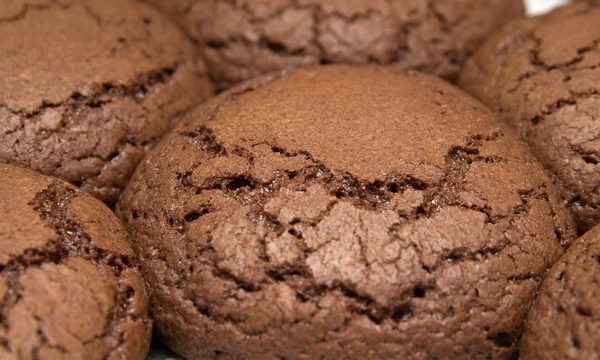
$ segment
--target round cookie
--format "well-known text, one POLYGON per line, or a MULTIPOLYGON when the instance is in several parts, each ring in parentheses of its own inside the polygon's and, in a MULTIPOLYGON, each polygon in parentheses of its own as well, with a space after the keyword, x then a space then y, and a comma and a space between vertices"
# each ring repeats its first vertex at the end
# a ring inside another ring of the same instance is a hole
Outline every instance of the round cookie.
POLYGON ((178 129, 166 136, 136 171, 116 209, 133 236, 150 294, 152 312, 159 334, 168 346, 188 358, 259 359, 290 359, 506 358, 514 354, 525 316, 542 277, 576 235, 569 213, 559 205, 553 186, 536 160, 481 104, 440 79, 414 73, 403 75, 388 69, 330 66, 257 79, 231 89, 188 114, 178 129))
POLYGON ((491 37, 466 65, 460 80, 460 86, 480 99, 517 130, 559 185, 564 199, 576 220, 581 234, 600 222, 600 128, 598 120, 600 113, 600 97, 597 93, 600 88, 600 52, 597 39, 600 35, 600 9, 580 3, 561 8, 545 16, 512 23, 491 37))
POLYGON ((525 331, 520 346, 522 358, 527 359, 596 359, 600 353, 600 225, 588 232, 574 243, 565 254, 553 267, 544 280, 539 294, 529 314, 525 331))
POLYGON ((140 274, 133 264, 133 253, 126 232, 118 218, 100 201, 60 180, 8 165, 0 163, 0 359, 144 359, 150 344, 152 323, 148 316, 148 302, 140 274))
POLYGON ((137 164, 145 154, 181 115, 214 92, 204 65, 196 61, 194 47, 181 31, 150 6, 130 0, 16 0, 0 3, 0 36, 3 40, 0 49, 0 161, 30 168, 68 181, 111 205, 115 203, 137 164))
POLYGON ((215 0, 147 0, 169 12, 185 27, 197 42, 207 62, 211 76, 219 88, 223 89, 247 79, 273 71, 330 63, 365 64, 383 64, 416 69, 451 79, 457 76, 465 58, 471 54, 492 30, 512 19, 524 16, 522 0, 457 0, 441 1, 405 0, 276 0, 272 1, 252 0, 227 1, 215 0))

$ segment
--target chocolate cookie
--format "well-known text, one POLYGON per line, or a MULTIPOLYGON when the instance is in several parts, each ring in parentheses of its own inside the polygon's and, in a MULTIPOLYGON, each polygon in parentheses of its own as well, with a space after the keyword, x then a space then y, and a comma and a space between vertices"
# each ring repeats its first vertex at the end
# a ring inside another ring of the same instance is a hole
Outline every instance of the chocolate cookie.
POLYGON ((37 174, 32 171, 0 163, 0 359, 144 359, 149 347, 152 324, 147 315, 148 303, 139 272, 132 265, 132 249, 124 228, 118 219, 104 204, 63 181, 37 174))
POLYGON ((510 20, 524 15, 522 0, 460 0, 438 1, 408 0, 278 0, 274 1, 248 0, 225 1, 217 0, 147 0, 169 12, 184 26, 198 43, 208 64, 211 76, 221 89, 255 76, 277 70, 317 65, 321 63, 387 64, 399 67, 416 69, 451 79, 457 76, 466 57, 471 54, 492 30, 510 20))
POLYGON ((204 65, 190 60, 196 55, 193 46, 177 28, 148 5, 129 0, 82 0, 78 1, 16 0, 0 3, 0 36, 3 40, 0 49, 0 161, 34 169, 66 180, 110 204, 114 204, 136 166, 148 148, 153 146, 177 118, 211 94, 213 89, 206 75, 204 65))
POLYGON ((600 88, 600 53, 597 40, 600 36, 600 9, 581 3, 561 8, 545 16, 512 23, 491 37, 466 66, 459 85, 479 98, 516 129, 560 185, 562 194, 582 233, 600 222, 600 110, 600 97, 597 93, 600 88))
POLYGON ((180 128, 166 137, 137 169, 117 208, 132 233, 151 295, 151 306, 160 336, 172 348, 188 358, 279 359, 506 358, 515 352, 523 320, 543 275, 574 237, 574 226, 566 210, 560 207, 553 186, 533 157, 481 104, 439 79, 415 73, 404 75, 386 69, 331 66, 260 78, 230 90, 190 113, 180 128))
POLYGON ((523 359, 593 359, 598 358, 600 351, 600 225, 588 232, 574 243, 563 257, 556 263, 543 282, 540 292, 528 317, 526 329, 521 344, 521 351, 523 359))

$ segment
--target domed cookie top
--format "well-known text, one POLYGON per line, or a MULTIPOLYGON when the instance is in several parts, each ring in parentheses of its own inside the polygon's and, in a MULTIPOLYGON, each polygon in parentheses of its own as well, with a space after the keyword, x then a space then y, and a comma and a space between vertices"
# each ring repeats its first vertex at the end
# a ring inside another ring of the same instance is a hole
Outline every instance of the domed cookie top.
POLYGON ((166 137, 135 172, 117 208, 131 231, 150 290, 152 307, 159 334, 167 344, 186 357, 251 359, 346 358, 503 358, 514 354, 522 323, 543 274, 574 237, 574 227, 568 213, 557 203, 554 188, 533 156, 480 104, 442 80, 414 73, 403 75, 386 69, 335 66, 297 71, 291 75, 263 77, 230 90, 190 113, 177 130, 166 137))
POLYGON ((141 278, 137 270, 133 267, 131 246, 123 226, 113 213, 101 202, 62 181, 9 165, 0 164, 0 359, 56 359, 61 358, 84 359, 144 359, 149 347, 152 325, 147 315, 148 305, 141 278))
POLYGON ((556 263, 543 282, 540 293, 528 317, 526 329, 521 344, 521 353, 525 359, 590 359, 597 358, 600 351, 600 225, 588 232, 574 243, 563 257, 556 263))
POLYGON ((165 133, 176 118, 212 93, 212 86, 206 76, 204 65, 195 62, 193 46, 177 28, 148 5, 129 0, 83 0, 79 1, 17 0, 0 3, 0 36, 3 40, 0 49, 0 161, 27 167, 67 180, 110 204, 114 204, 134 169, 147 149, 165 133))
POLYGON ((223 1, 217 0, 149 0, 169 12, 183 24, 198 42, 208 64, 211 75, 219 87, 225 88, 258 75, 274 71, 324 63, 391 64, 404 68, 412 68, 453 79, 459 72, 465 57, 474 51, 487 34, 501 24, 524 14, 522 0, 453 0, 436 2, 417 0, 297 0, 276 0, 272 1, 252 0, 223 1))
POLYGON ((528 141, 533 151, 549 171, 554 174, 561 185, 562 194, 577 222, 580 232, 584 232, 600 222, 600 121, 600 97, 597 93, 600 81, 600 53, 597 40, 600 36, 600 9, 580 3, 561 8, 543 17, 524 20, 510 24, 491 37, 466 66, 460 82, 462 87, 485 102, 518 131, 524 139, 528 141))

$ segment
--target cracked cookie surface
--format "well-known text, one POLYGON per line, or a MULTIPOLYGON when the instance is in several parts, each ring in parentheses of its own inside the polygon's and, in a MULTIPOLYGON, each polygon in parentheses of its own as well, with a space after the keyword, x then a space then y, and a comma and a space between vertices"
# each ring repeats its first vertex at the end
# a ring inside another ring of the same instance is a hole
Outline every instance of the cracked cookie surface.
POLYGON ((597 359, 600 349, 600 226, 597 226, 572 244, 566 253, 553 267, 546 277, 541 287, 540 293, 528 317, 526 329, 520 345, 521 355, 526 359, 597 359))
POLYGON ((279 70, 318 65, 322 63, 381 64, 420 70, 453 80, 460 70, 463 62, 493 29, 509 20, 523 16, 524 10, 521 0, 369 0, 276 0, 272 1, 250 0, 147 0, 170 13, 183 25, 197 42, 209 67, 211 77, 221 89, 262 74, 279 70))
POLYGON ((0 161, 30 168, 68 181, 111 205, 115 203, 137 164, 145 154, 182 114, 212 94, 213 90, 203 63, 196 62, 194 47, 178 29, 149 6, 128 0, 17 0, 0 3, 0 35, 3 39, 0 55, 0 161))
POLYGON ((600 78, 600 50, 597 45, 600 38, 600 8, 579 3, 561 8, 543 17, 524 20, 510 24, 491 37, 466 65, 459 84, 464 89, 480 99, 517 130, 546 168, 554 177, 564 199, 576 220, 581 234, 600 222, 600 98, 598 94, 600 78))
POLYGON ((133 252, 125 230, 116 216, 100 201, 62 181, 6 164, 0 165, 0 359, 144 359, 149 347, 152 325, 148 317, 148 301, 139 272, 133 265, 133 252))
POLYGON ((289 359, 506 358, 514 354, 526 313, 544 273, 576 235, 569 213, 560 207, 552 184, 531 154, 479 103, 440 79, 415 73, 403 75, 392 69, 330 66, 283 75, 262 77, 229 90, 188 114, 178 129, 166 136, 136 171, 116 209, 133 236, 151 296, 151 308, 160 336, 169 346, 188 358, 246 359, 289 359))

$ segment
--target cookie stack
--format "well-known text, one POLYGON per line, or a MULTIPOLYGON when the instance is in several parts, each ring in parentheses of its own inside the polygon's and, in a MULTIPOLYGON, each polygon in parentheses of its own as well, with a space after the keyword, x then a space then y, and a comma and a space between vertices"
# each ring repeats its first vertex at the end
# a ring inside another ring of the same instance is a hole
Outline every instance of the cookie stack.
POLYGON ((596 73, 600 60, 600 8, 585 0, 537 18, 525 18, 521 0, 347 0, 175 0, 13 0, 0 5, 0 197, 0 359, 145 359, 153 337, 187 359, 497 359, 600 358, 600 151, 600 77, 596 73))

